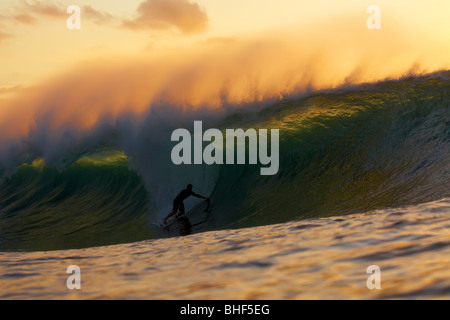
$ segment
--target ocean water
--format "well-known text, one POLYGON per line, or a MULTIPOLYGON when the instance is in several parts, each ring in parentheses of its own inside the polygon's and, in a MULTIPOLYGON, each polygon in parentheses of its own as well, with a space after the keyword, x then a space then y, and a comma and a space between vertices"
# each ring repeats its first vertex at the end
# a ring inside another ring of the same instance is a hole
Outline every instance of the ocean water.
POLYGON ((280 172, 275 176, 260 176, 259 166, 174 166, 170 160, 170 134, 174 128, 192 126, 194 118, 172 121, 151 114, 148 121, 135 122, 137 128, 131 136, 119 127, 110 130, 98 144, 78 142, 71 150, 51 159, 31 148, 21 155, 14 169, 0 167, 0 298, 185 298, 266 299, 333 298, 450 298, 449 223, 450 149, 450 72, 440 72, 435 74, 319 92, 302 98, 282 101, 256 111, 239 110, 225 117, 208 115, 205 126, 221 128, 280 128, 280 172), (170 212, 173 197, 188 183, 194 183, 194 191, 211 197, 210 211, 194 200, 187 201, 188 215, 168 230, 155 229, 150 224, 170 212), (82 270, 82 290, 73 292, 66 288, 66 267, 77 264, 82 270), (366 268, 378 264, 382 273, 382 290, 368 290, 366 268), (159 123, 154 132, 148 126, 159 123))
POLYGON ((309 219, 303 221, 234 230, 213 231, 186 236, 85 249, 39 252, 0 253, 0 299, 259 299, 450 299, 450 199, 443 200, 420 205, 331 218, 309 219), (68 290, 66 284, 69 275, 66 271, 72 264, 81 268, 81 290, 68 290), (366 268, 376 264, 380 269, 381 289, 369 290, 367 286, 369 275, 366 268))

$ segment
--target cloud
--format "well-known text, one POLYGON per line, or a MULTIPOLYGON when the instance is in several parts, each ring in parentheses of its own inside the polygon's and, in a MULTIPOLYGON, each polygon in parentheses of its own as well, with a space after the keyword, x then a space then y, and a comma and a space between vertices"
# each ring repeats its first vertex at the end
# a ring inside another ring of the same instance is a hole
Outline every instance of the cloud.
POLYGON ((100 11, 95 9, 88 5, 82 7, 82 14, 89 19, 95 23, 98 24, 106 23, 115 19, 115 17, 108 13, 104 11, 100 11))
POLYGON ((64 8, 55 4, 51 2, 47 2, 35 1, 31 3, 24 1, 24 4, 27 8, 28 12, 34 13, 39 15, 43 15, 53 17, 59 17, 65 14, 66 13, 64 8))
POLYGON ((133 29, 146 29, 163 30, 175 28, 183 34, 187 35, 204 32, 208 25, 209 20, 205 11, 196 3, 186 0, 148 0, 142 3, 141 3, 138 9, 138 17, 132 20, 125 20, 122 26, 133 29))
MULTIPOLYGON (((0 21, 12 23, 18 23, 30 25, 35 24, 38 20, 35 16, 41 16, 53 18, 67 18, 67 7, 62 4, 57 4, 51 1, 22 1, 22 5, 16 8, 21 11, 12 16, 0 16, 0 21)), ((107 12, 98 10, 89 5, 81 6, 81 12, 82 16, 97 24, 107 23, 115 19, 112 15, 107 12)))
POLYGON ((35 23, 37 19, 33 16, 29 14, 15 14, 17 15, 10 16, 0 15, 0 23, 3 27, 3 25, 14 23, 12 24, 24 24, 31 25, 35 23))
POLYGON ((12 37, 12 35, 4 32, 0 31, 0 43, 12 37))
POLYGON ((221 45, 225 44, 225 45, 234 43, 238 40, 234 37, 212 37, 200 42, 200 44, 211 45, 221 45))
POLYGON ((19 85, 16 86, 0 86, 0 94, 6 94, 15 92, 21 89, 23 87, 19 85))
POLYGON ((20 14, 11 18, 12 21, 23 24, 31 25, 36 23, 36 19, 34 16, 27 14, 20 14))

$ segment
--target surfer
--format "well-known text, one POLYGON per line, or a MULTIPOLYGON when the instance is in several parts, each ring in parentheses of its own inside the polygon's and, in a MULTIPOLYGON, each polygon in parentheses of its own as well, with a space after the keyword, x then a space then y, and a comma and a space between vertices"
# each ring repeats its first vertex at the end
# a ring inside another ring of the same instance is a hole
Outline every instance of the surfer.
POLYGON ((187 188, 181 191, 174 200, 172 212, 165 218, 163 223, 166 224, 168 219, 174 215, 178 212, 178 209, 180 211, 179 216, 184 214, 185 212, 184 205, 183 201, 189 197, 192 196, 203 199, 209 200, 209 198, 203 196, 195 193, 191 190, 193 189, 193 184, 188 184, 187 188))

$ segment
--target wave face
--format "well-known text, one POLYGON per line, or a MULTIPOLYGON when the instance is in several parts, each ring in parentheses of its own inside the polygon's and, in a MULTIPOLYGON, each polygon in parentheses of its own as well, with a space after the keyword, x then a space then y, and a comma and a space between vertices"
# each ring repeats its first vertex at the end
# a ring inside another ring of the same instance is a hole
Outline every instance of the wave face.
MULTIPOLYGON (((320 93, 295 101, 284 101, 255 114, 240 112, 218 122, 217 128, 280 128, 280 170, 276 176, 260 176, 260 165, 188 166, 173 167, 165 157, 151 163, 152 170, 162 173, 159 179, 147 179, 144 166, 135 165, 141 160, 129 158, 126 146, 121 149, 111 146, 104 146, 91 150, 63 169, 45 165, 39 158, 30 165, 22 165, 11 175, 4 175, 1 181, 0 198, 0 250, 43 250, 76 248, 128 242, 212 230, 258 226, 309 218, 366 212, 378 209, 423 203, 449 197, 450 173, 450 71, 432 75, 389 81, 320 93), (210 194, 212 205, 208 213, 191 201, 186 204, 193 210, 169 232, 155 231, 149 224, 166 213, 171 205, 171 198, 188 182, 193 182, 199 193, 210 194), (164 172, 170 173, 170 177, 164 178, 164 172)), ((164 149, 170 151, 174 144, 168 138, 164 149)), ((151 144, 147 148, 147 154, 157 153, 151 144)))
POLYGON ((12 177, 4 179, 0 192, 1 205, 0 246, 3 250, 48 250, 66 248, 77 248, 131 241, 139 238, 144 239, 149 236, 145 218, 148 211, 147 193, 140 177, 128 169, 126 158, 121 152, 111 150, 97 153, 90 157, 84 157, 63 171, 56 168, 45 166, 41 160, 34 161, 31 165, 20 166, 12 177), (101 156, 101 160, 96 159, 101 156))

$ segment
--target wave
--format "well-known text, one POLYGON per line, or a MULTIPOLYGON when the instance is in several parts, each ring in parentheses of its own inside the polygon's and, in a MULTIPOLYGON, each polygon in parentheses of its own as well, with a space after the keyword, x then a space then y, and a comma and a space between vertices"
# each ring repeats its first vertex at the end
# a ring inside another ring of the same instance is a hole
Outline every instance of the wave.
POLYGON ((249 127, 261 126, 280 129, 280 172, 274 177, 259 176, 257 168, 247 166, 239 168, 224 166, 214 194, 221 202, 217 209, 219 217, 224 217, 226 227, 235 227, 279 223, 301 218, 311 218, 371 211, 377 209, 428 202, 448 196, 450 179, 450 85, 448 80, 419 78, 412 78, 399 82, 391 81, 342 93, 318 94, 297 102, 288 102, 265 111, 265 119, 249 123, 249 127))
POLYGON ((0 189, 1 207, 0 246, 4 249, 12 250, 21 249, 44 249, 75 248, 114 243, 132 241, 139 237, 143 239, 148 235, 145 218, 148 211, 147 192, 139 176, 128 169, 126 158, 121 151, 108 150, 96 154, 92 157, 83 157, 62 172, 54 167, 45 166, 41 158, 28 165, 21 165, 13 176, 4 180, 0 189), (100 153, 105 158, 97 159, 100 153))
POLYGON ((433 201, 449 196, 450 172, 450 71, 437 74, 356 86, 325 92, 316 93, 304 98, 284 100, 257 112, 252 108, 235 112, 228 117, 207 115, 207 126, 221 128, 280 128, 280 168, 277 176, 260 176, 259 165, 189 166, 174 166, 170 160, 170 132, 177 127, 191 128, 198 114, 176 118, 149 115, 154 126, 131 117, 108 129, 108 139, 85 139, 91 143, 78 143, 77 147, 47 161, 33 149, 26 152, 27 161, 12 172, 4 171, 0 186, 0 250, 44 250, 78 248, 136 241, 203 231, 264 225, 301 219, 341 215, 433 201), (186 207, 193 208, 173 233, 156 232, 149 224, 170 211, 173 197, 188 183, 194 183, 196 192, 211 196, 211 212, 205 213, 191 198, 186 207), (120 126, 129 128, 134 124, 134 134, 123 136, 120 126))

